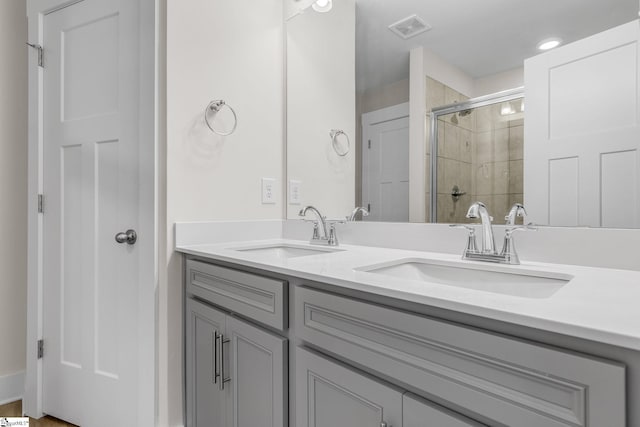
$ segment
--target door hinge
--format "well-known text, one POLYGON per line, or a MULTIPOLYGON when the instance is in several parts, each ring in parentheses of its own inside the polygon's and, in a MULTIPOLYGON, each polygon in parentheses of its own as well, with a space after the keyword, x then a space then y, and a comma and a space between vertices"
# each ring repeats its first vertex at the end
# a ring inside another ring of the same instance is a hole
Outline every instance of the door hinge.
POLYGON ((38 203, 37 201, 38 207, 38 213, 44 213, 44 195, 42 194, 38 194, 38 203))
POLYGON ((44 347, 43 340, 41 339, 37 341, 37 358, 39 359, 43 358, 44 352, 44 347))
POLYGON ((371 141, 369 138, 368 143, 368 149, 371 149, 371 141))
POLYGON ((42 46, 38 44, 32 44, 27 42, 26 44, 30 47, 37 50, 38 54, 38 66, 44 68, 44 50, 42 46))

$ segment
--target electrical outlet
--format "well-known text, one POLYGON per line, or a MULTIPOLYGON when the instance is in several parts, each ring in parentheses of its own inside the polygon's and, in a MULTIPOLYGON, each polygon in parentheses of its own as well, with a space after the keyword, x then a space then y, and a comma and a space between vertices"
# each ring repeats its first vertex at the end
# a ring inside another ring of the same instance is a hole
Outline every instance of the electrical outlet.
POLYGON ((300 205, 302 199, 301 188, 302 182, 297 180, 289 180, 289 204, 294 205, 300 205))
POLYGON ((272 178, 262 178, 262 204, 276 204, 276 180, 272 178))

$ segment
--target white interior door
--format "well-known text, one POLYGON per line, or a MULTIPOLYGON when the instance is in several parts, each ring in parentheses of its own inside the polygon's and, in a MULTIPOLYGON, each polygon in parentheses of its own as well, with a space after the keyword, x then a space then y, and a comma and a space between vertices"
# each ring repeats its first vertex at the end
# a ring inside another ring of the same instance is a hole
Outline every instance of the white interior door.
POLYGON ((526 118, 524 152, 524 186, 525 202, 530 219, 537 223, 557 226, 640 227, 640 65, 639 20, 629 23, 532 58, 525 61, 525 84, 526 118))
POLYGON ((42 406, 44 412, 82 426, 140 425, 137 417, 139 400, 138 370, 147 368, 140 365, 138 339, 139 260, 141 255, 136 244, 117 243, 113 237, 119 232, 138 228, 139 149, 138 108, 139 91, 138 72, 138 2, 130 0, 84 0, 44 16, 45 67, 43 72, 44 108, 44 181, 45 209, 43 230, 43 337, 45 345, 42 406))
POLYGON ((409 222, 409 108, 407 103, 395 106, 363 114, 362 120, 363 126, 363 205, 370 210, 370 215, 364 219, 371 221, 409 222))

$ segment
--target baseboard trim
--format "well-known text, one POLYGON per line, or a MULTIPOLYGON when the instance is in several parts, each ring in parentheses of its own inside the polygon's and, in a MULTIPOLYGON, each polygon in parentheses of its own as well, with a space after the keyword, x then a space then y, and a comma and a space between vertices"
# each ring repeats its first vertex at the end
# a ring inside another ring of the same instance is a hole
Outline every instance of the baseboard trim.
POLYGON ((25 387, 25 372, 24 371, 4 376, 0 376, 0 405, 10 403, 22 399, 25 387))

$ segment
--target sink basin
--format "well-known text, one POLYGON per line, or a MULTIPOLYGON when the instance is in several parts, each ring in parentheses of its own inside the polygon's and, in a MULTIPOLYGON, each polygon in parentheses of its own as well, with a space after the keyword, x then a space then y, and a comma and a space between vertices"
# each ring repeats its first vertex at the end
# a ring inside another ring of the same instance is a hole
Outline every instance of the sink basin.
POLYGON ((356 270, 407 280, 419 281, 509 295, 527 298, 548 298, 556 292, 572 279, 570 275, 552 272, 545 272, 495 265, 481 266, 459 262, 453 262, 419 259, 406 259, 359 268, 356 270))
POLYGON ((242 248, 232 248, 237 251, 278 258, 279 259, 286 259, 300 257, 323 254, 341 251, 342 250, 328 247, 313 247, 291 244, 276 244, 272 245, 257 246, 242 248))

